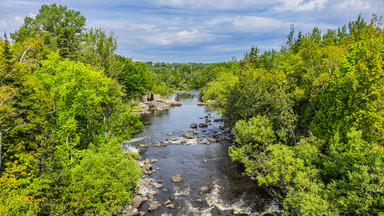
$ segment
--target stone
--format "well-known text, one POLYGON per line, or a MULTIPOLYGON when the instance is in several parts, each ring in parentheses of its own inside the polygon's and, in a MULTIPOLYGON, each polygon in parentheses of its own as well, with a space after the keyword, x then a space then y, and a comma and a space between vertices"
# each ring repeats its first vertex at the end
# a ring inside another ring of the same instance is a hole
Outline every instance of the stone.
POLYGON ((141 211, 139 213, 140 216, 144 216, 145 214, 145 212, 141 211))
POLYGON ((200 198, 196 199, 196 201, 202 203, 206 202, 205 198, 200 198))
POLYGON ((126 215, 130 216, 139 214, 139 212, 137 208, 132 208, 132 207, 124 211, 122 215, 126 215))
POLYGON ((170 179, 172 179, 172 182, 176 182, 175 183, 183 181, 180 175, 178 174, 170 179))
POLYGON ((210 119, 206 119, 205 122, 206 123, 210 123, 212 121, 210 119))
POLYGON ((138 148, 145 148, 149 147, 149 145, 141 144, 139 144, 138 148))
POLYGON ((163 144, 157 141, 154 143, 155 148, 156 147, 161 147, 162 145, 163 144))
POLYGON ((204 195, 210 191, 209 187, 204 187, 203 185, 200 190, 200 194, 203 195, 204 195))
POLYGON ((137 208, 139 207, 141 203, 145 202, 147 199, 146 197, 138 196, 134 196, 131 201, 132 206, 136 208, 137 208))
POLYGON ((151 163, 154 163, 158 161, 158 159, 153 159, 152 158, 151 163))
POLYGON ((197 129, 193 129, 193 134, 199 134, 199 130, 198 132, 197 129))
POLYGON ((152 170, 152 165, 148 163, 149 164, 145 164, 143 168, 148 171, 152 170))
POLYGON ((257 212, 252 212, 254 213, 250 213, 249 216, 259 216, 261 215, 257 212))
POLYGON ((208 127, 208 124, 204 123, 200 123, 199 126, 200 128, 204 128, 208 127))
POLYGON ((219 128, 223 130, 224 128, 225 130, 225 127, 222 123, 221 125, 220 123, 219 128))
POLYGON ((195 123, 191 123, 190 126, 190 128, 197 128, 197 124, 195 123))
POLYGON ((173 134, 174 133, 170 132, 166 134, 169 136, 173 136, 173 134))
POLYGON ((202 144, 208 145, 211 143, 206 139, 201 140, 199 143, 202 144))
POLYGON ((203 160, 204 163, 207 163, 207 160, 203 160))
POLYGON ((159 202, 155 201, 151 202, 150 202, 148 210, 151 211, 153 211, 159 208, 161 205, 159 202))
POLYGON ((220 119, 214 119, 214 122, 220 122, 220 119))
POLYGON ((169 204, 164 207, 171 208, 175 208, 175 205, 173 204, 169 204))
POLYGON ((137 194, 143 197, 145 197, 149 196, 150 191, 148 187, 143 186, 139 186, 139 189, 137 190, 137 194))
POLYGON ((153 186, 157 189, 159 189, 163 187, 163 185, 158 183, 154 183, 153 186))
POLYGON ((183 135, 184 138, 189 139, 194 139, 195 137, 194 136, 189 134, 188 132, 184 132, 183 135))
POLYGON ((216 139, 212 138, 208 139, 208 141, 212 143, 216 143, 216 139))
POLYGON ((203 102, 202 102, 198 102, 197 105, 200 106, 204 106, 208 104, 203 102))
POLYGON ((164 204, 165 205, 171 204, 171 200, 167 200, 164 204))

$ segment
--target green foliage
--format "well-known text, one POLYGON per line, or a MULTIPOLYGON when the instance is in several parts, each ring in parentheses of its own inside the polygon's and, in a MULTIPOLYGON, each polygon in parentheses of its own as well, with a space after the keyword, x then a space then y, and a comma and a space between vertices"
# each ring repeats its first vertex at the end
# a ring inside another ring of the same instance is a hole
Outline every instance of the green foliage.
POLYGON ((227 91, 232 88, 238 83, 239 79, 238 77, 230 73, 221 73, 217 79, 213 81, 208 83, 202 93, 204 96, 206 101, 208 100, 212 100, 216 101, 215 106, 222 107, 227 101, 226 102, 226 97, 229 92, 227 91))
POLYGON ((149 89, 152 83, 152 78, 149 71, 146 67, 144 63, 140 62, 135 62, 129 59, 119 56, 118 60, 123 66, 123 70, 118 78, 119 82, 123 87, 123 91, 128 98, 132 98, 146 94, 147 89, 149 89))
POLYGON ((370 25, 359 16, 357 20, 349 23, 349 33, 346 26, 335 30, 330 29, 323 35, 318 28, 304 35, 300 32, 295 39, 293 26, 281 50, 277 52, 266 52, 260 55, 258 49, 253 47, 239 63, 239 67, 232 71, 219 74, 208 83, 204 94, 208 99, 221 101, 216 103, 230 125, 234 126, 232 131, 236 139, 236 144, 229 147, 229 154, 231 158, 244 164, 246 172, 261 185, 267 186, 283 205, 285 215, 383 215, 383 160, 383 97, 384 88, 383 59, 384 47, 382 26, 379 18, 374 14, 370 25))
POLYGON ((108 215, 117 214, 120 207, 130 202, 130 197, 140 176, 141 172, 134 159, 126 156, 122 151, 119 142, 113 140, 101 141, 99 146, 91 146, 86 152, 82 161, 70 171, 68 185, 63 192, 63 198, 62 203, 56 207, 59 209, 54 209, 55 213, 66 214, 95 215, 108 215))
POLYGON ((113 32, 108 36, 104 30, 100 29, 94 29, 92 28, 85 32, 80 35, 82 42, 78 51, 77 52, 77 57, 80 61, 93 66, 95 70, 100 71, 104 70, 104 74, 109 77, 114 79, 118 78, 123 69, 123 65, 119 61, 117 57, 114 53, 117 48, 117 43, 115 38, 113 32))
POLYGON ((78 36, 84 28, 86 18, 80 14, 80 12, 72 10, 68 10, 66 6, 57 5, 55 4, 47 5, 43 4, 35 18, 26 17, 24 20, 24 25, 17 31, 13 34, 11 34, 12 39, 17 42, 22 42, 31 37, 42 37, 46 44, 51 44, 57 47, 60 51, 61 56, 66 57, 70 57, 74 51, 78 49, 78 42, 79 44, 78 36))
POLYGON ((351 126, 363 131, 363 136, 367 141, 383 140, 384 130, 382 126, 384 123, 384 115, 382 105, 384 96, 383 63, 383 39, 372 39, 367 41, 361 42, 350 46, 349 51, 339 69, 332 78, 325 92, 321 97, 320 107, 312 123, 312 127, 315 135, 323 138, 332 137, 338 132, 342 138, 346 136, 346 134, 351 126))
POLYGON ((382 146, 374 143, 369 143, 362 138, 362 132, 352 129, 347 135, 347 141, 342 143, 337 133, 330 143, 329 155, 325 156, 324 169, 325 175, 328 179, 332 179, 327 186, 327 194, 330 200, 335 200, 331 203, 335 208, 339 209, 340 213, 347 215, 377 215, 383 211, 384 201, 384 192, 382 187, 384 184, 384 176, 383 172, 384 166, 384 150, 382 146))

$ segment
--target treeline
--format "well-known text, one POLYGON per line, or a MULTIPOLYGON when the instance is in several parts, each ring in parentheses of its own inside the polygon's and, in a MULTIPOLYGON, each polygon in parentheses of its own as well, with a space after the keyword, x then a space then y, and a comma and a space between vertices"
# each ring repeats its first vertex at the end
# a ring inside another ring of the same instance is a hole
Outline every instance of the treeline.
POLYGON ((312 32, 295 34, 293 25, 284 45, 279 51, 273 50, 260 54, 259 49, 254 47, 239 61, 233 61, 235 70, 218 74, 216 79, 208 83, 203 92, 205 98, 216 100, 216 105, 226 117, 237 143, 229 148, 231 158, 244 164, 246 173, 260 184, 269 188, 282 204, 286 215, 384 215, 384 151, 383 147, 384 129, 384 36, 381 19, 374 15, 368 24, 361 16, 344 27, 323 33, 316 27, 312 32))
POLYGON ((154 74, 153 79, 157 85, 153 88, 155 92, 164 93, 170 93, 176 90, 188 90, 199 89, 205 86, 209 82, 215 79, 219 74, 231 71, 237 66, 231 62, 225 63, 227 62, 211 64, 195 63, 169 63, 159 62, 155 63, 151 62, 145 62, 147 68, 154 74))
POLYGON ((6 34, 0 40, 0 215, 105 215, 116 214, 122 206, 130 202, 130 196, 139 178, 141 172, 132 156, 123 154, 120 143, 141 130, 142 126, 138 115, 131 114, 132 104, 127 103, 128 99, 136 97, 151 89, 153 85, 153 76, 143 63, 119 56, 114 53, 117 48, 116 41, 112 33, 108 35, 103 29, 85 29, 85 18, 78 12, 55 4, 42 6, 35 18, 26 17, 23 26, 11 35, 13 42, 9 41, 6 34))

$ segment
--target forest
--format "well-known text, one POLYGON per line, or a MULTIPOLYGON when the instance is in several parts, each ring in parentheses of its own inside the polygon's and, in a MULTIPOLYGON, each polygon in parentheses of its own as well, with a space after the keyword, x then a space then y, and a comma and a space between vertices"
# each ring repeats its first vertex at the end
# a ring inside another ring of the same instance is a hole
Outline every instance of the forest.
POLYGON ((9 35, 5 34, 0 40, 0 215, 116 215, 130 200, 132 192, 140 178, 141 171, 135 160, 137 155, 124 154, 119 144, 141 130, 143 125, 138 114, 131 114, 137 98, 149 91, 165 95, 177 90, 199 89, 202 99, 214 101, 212 106, 222 114, 236 141, 227 151, 232 160, 243 165, 248 176, 266 189, 281 203, 283 215, 384 215, 384 151, 383 147, 384 129, 384 35, 381 18, 373 13, 371 22, 366 22, 361 16, 338 29, 330 29, 323 33, 316 27, 309 33, 296 32, 293 25, 281 48, 260 53, 259 47, 252 47, 242 59, 212 64, 192 63, 157 63, 136 61, 116 54, 117 44, 114 34, 95 28, 86 29, 85 17, 79 12, 60 5, 42 5, 35 18, 26 17, 20 29, 9 35))

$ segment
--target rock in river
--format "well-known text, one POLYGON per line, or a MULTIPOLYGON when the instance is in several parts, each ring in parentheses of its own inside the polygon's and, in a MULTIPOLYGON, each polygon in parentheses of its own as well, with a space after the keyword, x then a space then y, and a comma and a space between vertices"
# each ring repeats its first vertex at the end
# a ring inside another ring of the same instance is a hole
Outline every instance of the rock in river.
POLYGON ((183 135, 184 138, 189 139, 194 139, 195 137, 194 136, 189 134, 188 132, 184 132, 183 135))
POLYGON ((176 176, 172 177, 172 182, 181 182, 182 180, 181 176, 178 174, 176 176))
POLYGON ((208 145, 211 143, 206 139, 201 140, 199 143, 202 144, 208 145))
POLYGON ((190 126, 190 128, 197 128, 197 124, 195 123, 191 123, 190 126))
POLYGON ((209 190, 209 187, 206 187, 202 186, 200 190, 200 194, 203 195, 204 195, 209 192, 210 188, 209 190))
POLYGON ((208 124, 204 123, 200 123, 199 126, 200 128, 204 128, 208 127, 208 124))

